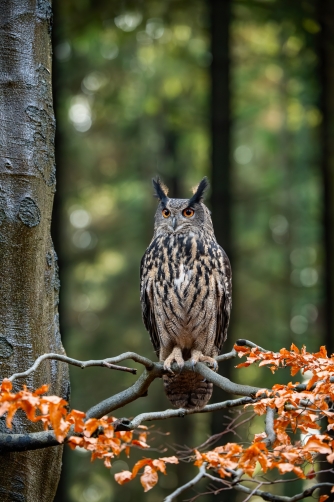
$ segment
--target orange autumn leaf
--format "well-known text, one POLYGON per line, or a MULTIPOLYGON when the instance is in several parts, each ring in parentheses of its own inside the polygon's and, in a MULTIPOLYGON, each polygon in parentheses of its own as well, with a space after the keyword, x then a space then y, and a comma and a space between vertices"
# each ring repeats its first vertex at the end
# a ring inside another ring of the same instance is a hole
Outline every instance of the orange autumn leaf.
POLYGON ((321 495, 319 498, 319 502, 323 502, 329 498, 329 495, 321 495))
POLYGON ((301 468, 294 465, 295 464, 287 463, 278 463, 277 466, 280 473, 283 474, 290 472, 294 472, 299 478, 303 479, 306 477, 304 473, 301 468))
POLYGON ((204 461, 202 455, 199 451, 195 449, 194 451, 196 460, 194 463, 195 466, 200 467, 203 463, 204 461))
POLYGON ((176 456, 173 456, 169 457, 162 457, 158 460, 161 460, 166 463, 177 464, 179 463, 179 461, 177 457, 176 456))
POLYGON ((121 471, 123 472, 117 473, 114 476, 115 479, 118 484, 122 485, 128 482, 133 479, 132 473, 129 471, 121 471))
POLYGON ((140 433, 138 439, 140 441, 142 441, 146 443, 147 437, 147 432, 142 432, 144 433, 140 433))
POLYGON ((323 359, 327 358, 327 351, 325 346, 321 346, 319 352, 314 354, 314 356, 318 357, 319 358, 325 358, 323 359))
POLYGON ((5 378, 4 378, 1 385, 1 392, 8 392, 12 390, 12 382, 9 380, 5 378))
POLYGON ((154 459, 152 463, 155 469, 158 470, 164 474, 166 474, 166 466, 165 462, 161 459, 154 459))
POLYGON ((115 436, 121 439, 126 442, 131 442, 132 440, 133 435, 132 431, 120 431, 115 433, 115 436))
POLYGON ((250 351, 250 349, 246 346, 239 346, 235 344, 233 348, 238 352, 246 352, 246 353, 250 351))
POLYGON ((140 469, 145 466, 152 463, 152 459, 148 458, 144 458, 144 459, 137 461, 132 470, 133 477, 135 477, 140 469))
POLYGON ((295 344, 292 343, 291 348, 290 346, 290 350, 297 353, 298 355, 300 352, 298 348, 295 344))
POLYGON ((319 436, 312 435, 306 443, 304 447, 305 451, 310 451, 319 453, 324 454, 331 454, 332 450, 327 443, 322 442, 319 438, 319 436))
POLYGON ((155 469, 148 465, 146 465, 144 469, 144 472, 140 478, 141 483, 144 489, 144 493, 150 490, 155 486, 158 481, 158 475, 155 469))
POLYGON ((91 418, 86 421, 84 425, 84 434, 86 437, 90 437, 97 429, 99 426, 99 420, 94 418, 91 418))
POLYGON ((141 447, 142 448, 149 448, 149 444, 148 446, 147 443, 142 441, 136 440, 132 440, 131 444, 137 446, 141 447))
POLYGON ((235 366, 235 368, 249 367, 251 363, 249 362, 243 362, 245 363, 241 363, 235 366))

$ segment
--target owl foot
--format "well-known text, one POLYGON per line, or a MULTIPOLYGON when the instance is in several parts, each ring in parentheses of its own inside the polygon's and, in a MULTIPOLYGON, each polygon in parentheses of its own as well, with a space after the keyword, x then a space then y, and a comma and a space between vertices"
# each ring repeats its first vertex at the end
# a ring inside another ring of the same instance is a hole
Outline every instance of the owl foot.
POLYGON ((164 362, 164 369, 171 373, 173 373, 171 366, 175 361, 181 371, 184 365, 184 360, 183 358, 181 349, 178 347, 174 347, 173 351, 171 353, 166 359, 164 362))
POLYGON ((203 355, 201 351, 196 350, 192 350, 191 355, 191 361, 193 369, 194 367, 197 363, 197 362, 201 362, 205 363, 216 372, 218 369, 218 365, 217 361, 213 358, 208 356, 203 355))

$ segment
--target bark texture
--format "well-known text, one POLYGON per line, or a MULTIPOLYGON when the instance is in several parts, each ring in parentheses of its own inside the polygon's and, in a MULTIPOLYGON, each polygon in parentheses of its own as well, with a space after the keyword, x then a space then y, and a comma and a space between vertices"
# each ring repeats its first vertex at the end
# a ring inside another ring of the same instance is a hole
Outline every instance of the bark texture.
MULTIPOLYGON (((55 126, 52 101, 51 82, 51 44, 50 40, 52 16, 51 4, 45 0, 2 0, 0 13, 0 241, 0 378, 9 377, 12 373, 26 370, 38 356, 46 352, 64 353, 59 333, 58 310, 59 282, 57 268, 57 258, 50 235, 50 225, 55 182, 54 142, 55 126)), ((61 469, 62 446, 44 450, 5 454, 1 455, 0 486, 0 501, 5 502, 49 502, 53 500, 61 469)), ((50 383, 50 393, 68 397, 68 372, 66 364, 55 361, 45 361, 38 370, 27 377, 25 382, 20 379, 14 384, 17 389, 24 383, 30 388, 36 388, 44 383, 50 383)), ((11 433, 35 432, 41 430, 41 425, 28 423, 24 414, 17 414, 11 433)), ((7 432, 5 421, 0 419, 0 431, 7 432)))

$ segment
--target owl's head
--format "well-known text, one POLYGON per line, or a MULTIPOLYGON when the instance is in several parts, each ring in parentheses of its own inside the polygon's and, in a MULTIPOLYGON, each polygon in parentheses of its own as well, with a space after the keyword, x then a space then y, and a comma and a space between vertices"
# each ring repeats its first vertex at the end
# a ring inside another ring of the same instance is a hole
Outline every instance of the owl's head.
POLYGON ((203 202, 205 192, 209 184, 205 176, 193 191, 192 197, 188 199, 176 199, 168 197, 168 189, 159 178, 153 179, 154 195, 160 200, 155 216, 155 236, 168 233, 187 233, 192 232, 200 236, 208 233, 213 234, 213 230, 210 212, 203 202))

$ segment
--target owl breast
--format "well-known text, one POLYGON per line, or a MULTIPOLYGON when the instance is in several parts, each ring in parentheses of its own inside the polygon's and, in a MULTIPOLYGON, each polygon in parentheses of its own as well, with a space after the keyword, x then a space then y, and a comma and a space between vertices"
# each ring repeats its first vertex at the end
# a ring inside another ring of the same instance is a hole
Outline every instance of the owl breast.
POLYGON ((156 238, 151 244, 148 253, 152 258, 152 264, 147 285, 149 296, 153 296, 155 319, 161 343, 161 359, 165 360, 165 356, 175 344, 180 347, 185 359, 190 358, 190 350, 194 348, 209 356, 218 355, 214 344, 217 316, 217 291, 219 298, 222 294, 220 285, 219 246, 198 237, 191 232, 185 235, 181 234, 174 234, 156 238))

